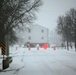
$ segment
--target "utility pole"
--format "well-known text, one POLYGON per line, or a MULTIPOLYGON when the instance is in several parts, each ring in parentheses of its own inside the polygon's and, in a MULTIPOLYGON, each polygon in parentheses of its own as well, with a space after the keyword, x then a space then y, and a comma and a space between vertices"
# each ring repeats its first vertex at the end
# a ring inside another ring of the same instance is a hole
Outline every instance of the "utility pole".
POLYGON ((8 58, 9 54, 9 35, 7 35, 5 36, 6 42, 6 55, 8 58))
POLYGON ((7 69, 8 68, 10 63, 12 63, 12 57, 9 56, 9 35, 6 35, 5 38, 5 40, 2 44, 2 53, 3 57, 2 64, 2 70, 7 69), (8 56, 7 57, 6 56, 4 60, 4 55, 8 56))

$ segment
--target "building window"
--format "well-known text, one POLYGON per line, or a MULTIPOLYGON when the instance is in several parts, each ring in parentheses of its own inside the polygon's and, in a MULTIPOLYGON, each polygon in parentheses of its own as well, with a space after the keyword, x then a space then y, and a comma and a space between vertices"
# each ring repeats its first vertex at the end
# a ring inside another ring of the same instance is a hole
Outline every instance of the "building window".
POLYGON ((31 29, 28 29, 28 32, 31 33, 31 29))
POLYGON ((31 37, 29 35, 28 39, 31 40, 31 37))
POLYGON ((42 28, 41 32, 43 33, 44 31, 42 28))
POLYGON ((41 37, 41 39, 44 39, 44 37, 41 37))

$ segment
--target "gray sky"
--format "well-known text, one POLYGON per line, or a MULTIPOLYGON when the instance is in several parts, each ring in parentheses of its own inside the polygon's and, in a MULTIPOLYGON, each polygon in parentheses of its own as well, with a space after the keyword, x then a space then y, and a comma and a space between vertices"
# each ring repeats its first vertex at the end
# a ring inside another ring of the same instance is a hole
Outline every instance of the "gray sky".
POLYGON ((37 18, 39 18, 34 22, 40 25, 44 26, 50 29, 50 30, 54 30, 57 24, 57 20, 58 16, 60 16, 61 14, 61 16, 65 14, 66 12, 70 10, 70 8, 76 8, 76 0, 43 0, 43 4, 44 2, 43 6, 40 7, 40 9, 37 14, 37 18))

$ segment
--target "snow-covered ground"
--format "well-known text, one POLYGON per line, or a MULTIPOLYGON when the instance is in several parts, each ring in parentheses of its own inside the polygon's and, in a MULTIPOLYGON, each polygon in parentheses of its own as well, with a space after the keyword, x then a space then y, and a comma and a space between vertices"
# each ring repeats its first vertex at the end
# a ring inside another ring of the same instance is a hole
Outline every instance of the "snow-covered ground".
MULTIPOLYGON (((9 75, 7 74, 12 75, 76 75, 76 53, 74 49, 70 49, 68 52, 66 49, 59 48, 56 48, 56 50, 52 49, 54 48, 49 48, 45 50, 42 48, 41 47, 38 51, 36 48, 31 48, 31 50, 28 50, 28 48, 18 47, 20 46, 13 46, 15 47, 11 47, 10 50, 10 54, 13 58, 13 62, 11 63, 9 68, 5 70, 3 71, 5 72, 0 72, 0 75, 9 75)), ((0 67, 1 69, 2 56, 1 54, 0 57, 0 67)))

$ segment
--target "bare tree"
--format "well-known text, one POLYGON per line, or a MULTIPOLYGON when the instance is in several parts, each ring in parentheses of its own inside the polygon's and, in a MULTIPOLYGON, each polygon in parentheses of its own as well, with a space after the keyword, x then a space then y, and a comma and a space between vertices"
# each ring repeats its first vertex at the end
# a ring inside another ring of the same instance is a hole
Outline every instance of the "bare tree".
POLYGON ((72 9, 70 9, 69 13, 68 13, 72 20, 72 36, 75 38, 73 38, 75 42, 75 52, 76 50, 76 11, 73 7, 72 9))
POLYGON ((63 18, 60 16, 58 20, 57 29, 58 34, 60 32, 65 40, 67 41, 67 49, 69 49, 68 46, 69 41, 71 46, 71 42, 74 42, 75 40, 75 49, 76 47, 76 37, 75 39, 76 35, 76 10, 72 8, 73 9, 69 9, 71 10, 67 12, 63 18))
POLYGON ((72 33, 71 35, 72 28, 72 24, 71 19, 69 15, 66 15, 64 18, 64 24, 65 24, 64 28, 65 30, 64 31, 66 36, 65 36, 67 43, 67 50, 69 50, 69 42, 70 44, 71 49, 72 47, 71 43, 72 39, 72 35, 71 37, 72 33))
MULTIPOLYGON (((14 34, 14 30, 19 30, 17 29, 21 30, 25 29, 27 25, 31 25, 36 18, 35 13, 35 11, 37 11, 40 5, 41 6, 42 5, 42 1, 40 0, 4 0, 4 3, 3 1, 1 8, 2 6, 0 13, 0 46, 3 40, 5 40, 5 36, 6 34, 10 34, 12 31, 14 34)), ((11 38, 11 35, 10 36, 11 38)))
POLYGON ((67 28, 68 30, 68 25, 65 24, 67 24, 66 21, 67 23, 66 18, 67 17, 61 16, 58 17, 57 26, 57 33, 61 35, 63 39, 62 42, 63 40, 62 44, 63 46, 63 42, 66 41, 67 41, 67 50, 69 50, 68 45, 68 32, 67 28))
POLYGON ((57 25, 57 29, 56 29, 58 34, 60 34, 63 38, 64 41, 65 39, 65 31, 64 26, 65 28, 64 20, 64 16, 59 16, 58 18, 57 25))

